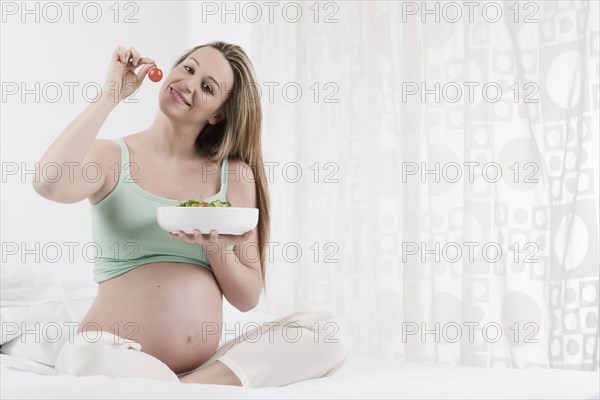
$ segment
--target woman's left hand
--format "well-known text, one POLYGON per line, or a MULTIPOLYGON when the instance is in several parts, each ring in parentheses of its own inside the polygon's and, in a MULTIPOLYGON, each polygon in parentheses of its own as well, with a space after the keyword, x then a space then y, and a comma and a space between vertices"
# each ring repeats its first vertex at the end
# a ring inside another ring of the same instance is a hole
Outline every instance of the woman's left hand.
POLYGON ((227 247, 236 244, 240 244, 249 239, 253 231, 253 230, 247 232, 242 235, 235 235, 227 234, 219 235, 216 230, 212 230, 210 233, 204 234, 199 229, 194 229, 192 234, 185 233, 181 230, 177 231, 176 233, 168 232, 168 236, 174 238, 180 238, 188 243, 196 243, 205 248, 205 245, 209 244, 218 246, 223 245, 227 247))

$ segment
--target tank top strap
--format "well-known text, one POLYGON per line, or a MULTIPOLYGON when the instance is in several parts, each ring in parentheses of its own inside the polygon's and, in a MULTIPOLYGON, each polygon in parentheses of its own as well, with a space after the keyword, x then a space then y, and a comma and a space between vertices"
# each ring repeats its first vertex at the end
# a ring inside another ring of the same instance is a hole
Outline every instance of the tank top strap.
POLYGON ((227 198, 228 176, 228 160, 227 158, 222 162, 221 179, 221 197, 226 200, 227 198))
POLYGON ((126 177, 129 176, 130 169, 129 160, 129 151, 127 146, 123 138, 112 139, 119 144, 120 148, 120 166, 119 181, 126 182, 126 177))

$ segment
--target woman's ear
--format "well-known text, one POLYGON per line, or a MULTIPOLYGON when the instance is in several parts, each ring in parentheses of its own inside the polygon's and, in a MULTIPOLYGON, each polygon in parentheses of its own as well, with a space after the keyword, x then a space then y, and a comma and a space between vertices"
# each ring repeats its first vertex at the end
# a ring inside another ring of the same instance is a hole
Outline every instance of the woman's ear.
POLYGON ((216 114, 211 117, 210 116, 209 121, 208 119, 209 124, 214 125, 221 121, 220 114, 216 114))

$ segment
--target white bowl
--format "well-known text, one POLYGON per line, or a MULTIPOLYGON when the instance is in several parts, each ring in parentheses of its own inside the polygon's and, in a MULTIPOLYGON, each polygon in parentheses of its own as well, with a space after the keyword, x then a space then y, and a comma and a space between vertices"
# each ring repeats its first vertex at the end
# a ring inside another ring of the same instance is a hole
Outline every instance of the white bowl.
POLYGON ((194 229, 200 230, 203 234, 207 234, 214 229, 220 234, 224 234, 241 235, 255 228, 258 222, 258 208, 230 207, 185 207, 168 206, 166 207, 157 207, 157 221, 160 227, 166 231, 171 232, 181 231, 192 234, 194 229))

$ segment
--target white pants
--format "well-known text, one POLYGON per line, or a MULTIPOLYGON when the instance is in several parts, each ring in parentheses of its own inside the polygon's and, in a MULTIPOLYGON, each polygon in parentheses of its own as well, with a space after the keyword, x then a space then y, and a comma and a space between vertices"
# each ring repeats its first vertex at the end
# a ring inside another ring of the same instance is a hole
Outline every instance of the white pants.
MULTIPOLYGON (((348 322, 341 314, 334 312, 298 312, 273 321, 267 322, 256 328, 221 345, 210 359, 196 369, 207 366, 218 360, 227 366, 239 379, 244 387, 259 387, 282 386, 301 381, 330 376, 342 366, 353 350, 353 332, 348 322)), ((96 342, 96 331, 77 334, 73 341, 69 341, 61 348, 56 361, 55 373, 80 376, 97 375, 105 375, 113 378, 142 377, 168 381, 179 382, 179 378, 194 371, 176 374, 165 364, 155 357, 143 352, 140 344, 108 332, 98 331, 100 338, 96 342)))

